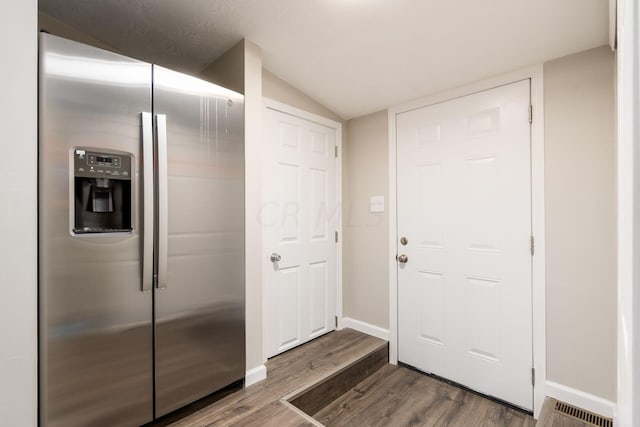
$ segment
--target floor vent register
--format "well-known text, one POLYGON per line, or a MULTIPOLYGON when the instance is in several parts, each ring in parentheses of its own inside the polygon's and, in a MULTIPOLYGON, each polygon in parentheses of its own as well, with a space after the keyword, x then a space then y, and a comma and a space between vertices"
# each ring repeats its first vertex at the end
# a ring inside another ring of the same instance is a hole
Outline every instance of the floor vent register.
POLYGON ((604 417, 568 404, 556 400, 555 407, 555 411, 578 420, 600 427, 613 427, 613 423, 612 419, 604 417))

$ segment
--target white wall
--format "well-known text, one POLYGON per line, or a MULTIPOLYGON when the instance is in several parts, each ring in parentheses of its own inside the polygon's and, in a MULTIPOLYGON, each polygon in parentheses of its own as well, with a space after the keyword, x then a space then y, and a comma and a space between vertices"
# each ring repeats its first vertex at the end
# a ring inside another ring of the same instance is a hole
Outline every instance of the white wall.
POLYGON ((544 65, 545 131, 546 279, 547 341, 547 380, 613 401, 616 397, 616 223, 615 153, 614 55, 608 46, 598 48, 550 61, 544 65))
POLYGON ((618 99, 618 252, 618 346, 618 408, 617 419, 619 427, 632 427, 640 425, 640 196, 640 115, 640 9, 636 0, 618 0, 618 55, 617 59, 618 99))
POLYGON ((0 156, 3 160, 0 170, 0 424, 10 426, 36 426, 37 420, 37 208, 37 0, 22 0, 18 1, 4 1, 0 3, 0 47, 4 60, 0 69, 0 156))

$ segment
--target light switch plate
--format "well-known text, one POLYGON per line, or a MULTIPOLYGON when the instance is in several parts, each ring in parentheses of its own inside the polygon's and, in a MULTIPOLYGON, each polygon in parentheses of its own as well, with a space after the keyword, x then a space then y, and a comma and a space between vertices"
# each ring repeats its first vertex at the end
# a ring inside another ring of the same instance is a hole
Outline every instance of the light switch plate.
POLYGON ((385 209, 385 207, 384 196, 371 196, 370 198, 370 202, 369 211, 372 213, 383 213, 385 209))

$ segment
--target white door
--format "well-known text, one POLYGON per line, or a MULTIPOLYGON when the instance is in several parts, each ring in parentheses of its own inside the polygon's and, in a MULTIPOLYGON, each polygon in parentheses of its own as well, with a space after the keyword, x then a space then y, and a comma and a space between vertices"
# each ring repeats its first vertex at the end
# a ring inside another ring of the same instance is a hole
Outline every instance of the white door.
POLYGON ((531 246, 530 133, 529 109, 530 101, 530 80, 526 80, 397 115, 397 180, 398 238, 407 238, 406 246, 398 240, 398 254, 407 256, 398 262, 399 360, 426 372, 432 373, 526 409, 532 409, 532 363, 531 246))
POLYGON ((335 329, 336 301, 336 231, 340 218, 336 198, 336 130, 304 119, 267 108, 265 122, 268 162, 265 192, 266 198, 262 216, 265 233, 265 274, 267 311, 267 357, 273 356, 335 329))

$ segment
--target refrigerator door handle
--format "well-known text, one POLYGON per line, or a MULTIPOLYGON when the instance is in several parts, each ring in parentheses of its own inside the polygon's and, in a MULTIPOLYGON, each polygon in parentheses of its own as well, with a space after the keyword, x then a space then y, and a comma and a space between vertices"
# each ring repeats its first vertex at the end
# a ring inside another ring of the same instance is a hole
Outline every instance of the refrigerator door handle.
POLYGON ((157 171, 158 219, 158 246, 157 251, 158 255, 157 262, 157 287, 162 289, 167 287, 167 274, 168 270, 167 266, 168 254, 168 175, 167 164, 167 138, 166 115, 162 114, 157 114, 155 118, 157 142, 157 171))
POLYGON ((151 291, 153 284, 153 249, 154 227, 154 211, 153 206, 154 200, 153 181, 154 183, 153 158, 153 138, 152 115, 148 112, 141 112, 142 130, 142 165, 143 169, 142 174, 143 179, 142 184, 143 200, 142 207, 143 214, 142 235, 143 244, 142 253, 142 275, 141 292, 151 291))

